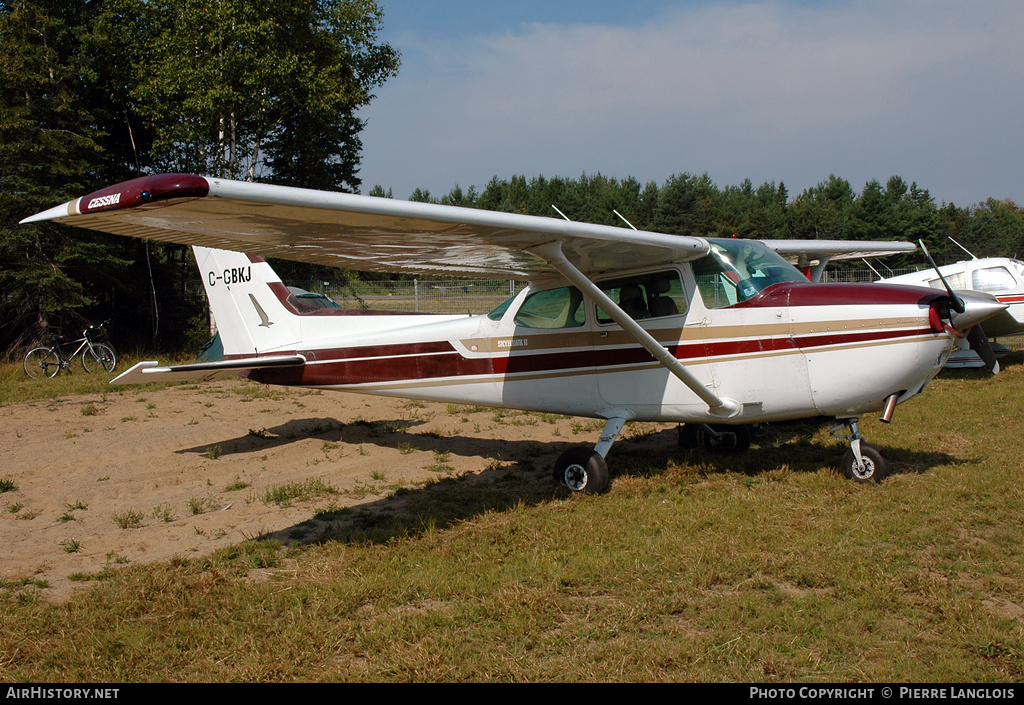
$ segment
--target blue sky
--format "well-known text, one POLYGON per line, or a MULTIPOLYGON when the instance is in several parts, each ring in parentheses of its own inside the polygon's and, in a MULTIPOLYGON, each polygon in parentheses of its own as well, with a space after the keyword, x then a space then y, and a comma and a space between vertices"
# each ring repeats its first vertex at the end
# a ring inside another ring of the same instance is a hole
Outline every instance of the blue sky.
POLYGON ((377 98, 359 114, 369 122, 363 133, 363 192, 378 183, 404 199, 418 186, 439 197, 455 186, 483 188, 493 176, 577 177, 584 173, 662 183, 674 173, 707 173, 719 185, 784 181, 792 197, 835 174, 848 180, 858 192, 868 180, 900 176, 930 190, 936 201, 966 206, 992 196, 1024 203, 1024 4, 1013 0, 764 1, 568 0, 486 2, 469 0, 380 0, 386 12, 381 38, 402 52, 400 74, 376 91, 377 98))

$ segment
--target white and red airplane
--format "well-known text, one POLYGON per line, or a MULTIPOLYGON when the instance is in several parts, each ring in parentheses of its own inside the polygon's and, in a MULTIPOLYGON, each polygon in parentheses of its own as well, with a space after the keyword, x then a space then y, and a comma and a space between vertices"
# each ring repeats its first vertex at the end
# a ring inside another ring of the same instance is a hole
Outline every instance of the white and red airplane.
POLYGON ((930 289, 878 284, 814 284, 781 256, 871 251, 908 252, 912 243, 759 241, 678 236, 545 218, 184 175, 148 176, 109 187, 27 218, 22 223, 52 220, 101 231, 192 245, 224 347, 224 361, 167 367, 144 361, 113 381, 123 383, 246 376, 258 382, 549 412, 606 419, 596 446, 571 448, 556 461, 555 476, 575 492, 604 492, 610 483, 606 455, 627 421, 682 421, 680 443, 692 438, 686 429, 700 429, 706 446, 739 449, 749 446, 749 424, 821 416, 837 418, 833 434, 851 442, 842 464, 847 476, 859 482, 883 479, 890 469, 879 449, 864 442, 857 425, 862 414, 880 411, 888 422, 896 405, 918 395, 945 363, 957 333, 1002 310, 1005 304, 930 289), (263 257, 278 257, 359 270, 438 273, 528 280, 528 287, 485 316, 397 314, 299 307, 263 257))

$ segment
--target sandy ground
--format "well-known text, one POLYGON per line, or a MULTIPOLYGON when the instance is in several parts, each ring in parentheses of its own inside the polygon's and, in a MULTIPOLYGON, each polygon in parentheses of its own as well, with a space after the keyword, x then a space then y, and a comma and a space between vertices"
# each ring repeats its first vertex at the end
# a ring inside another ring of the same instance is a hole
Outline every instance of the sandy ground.
POLYGON ((573 443, 595 443, 601 422, 361 396, 270 387, 244 382, 229 381, 151 391, 127 388, 100 395, 83 395, 0 407, 0 480, 11 480, 17 489, 0 494, 0 580, 34 578, 49 583, 41 593, 49 599, 62 600, 87 583, 68 579, 76 573, 96 573, 109 564, 145 564, 182 556, 203 555, 251 537, 269 534, 285 537, 320 509, 380 505, 398 486, 413 487, 443 475, 488 472, 526 456, 538 469, 549 468, 561 451, 573 443), (336 494, 284 504, 263 500, 268 490, 317 480, 338 490, 336 494))

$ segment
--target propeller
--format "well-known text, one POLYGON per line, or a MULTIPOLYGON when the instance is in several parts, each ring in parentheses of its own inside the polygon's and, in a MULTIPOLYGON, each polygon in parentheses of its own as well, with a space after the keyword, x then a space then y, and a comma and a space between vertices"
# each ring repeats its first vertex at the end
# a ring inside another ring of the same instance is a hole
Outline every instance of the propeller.
POLYGON ((923 241, 919 238, 919 243, 926 257, 936 273, 946 290, 950 298, 951 307, 955 312, 963 314, 966 310, 966 306, 962 299, 956 294, 940 272, 939 268, 931 256, 923 241))
POLYGON ((992 374, 999 374, 999 365, 987 336, 981 326, 980 322, 1006 308, 1006 304, 1001 303, 991 295, 976 294, 967 296, 967 299, 955 292, 943 276, 922 240, 918 240, 922 250, 948 293, 951 311, 950 322, 958 337, 966 337, 971 350, 975 352, 992 374))
POLYGON ((1000 368, 994 352, 988 338, 980 324, 976 324, 967 331, 966 337, 972 350, 979 355, 987 368, 994 374, 998 374, 1000 368))

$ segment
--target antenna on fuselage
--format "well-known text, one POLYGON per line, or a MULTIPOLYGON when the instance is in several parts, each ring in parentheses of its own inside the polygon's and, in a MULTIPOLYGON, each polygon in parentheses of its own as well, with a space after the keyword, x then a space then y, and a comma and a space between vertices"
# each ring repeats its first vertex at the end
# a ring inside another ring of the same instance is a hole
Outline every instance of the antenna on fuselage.
POLYGON ((957 241, 951 237, 948 238, 961 249, 969 255, 974 259, 977 260, 978 258, 957 241))
POLYGON ((631 228, 636 231, 639 230, 631 223, 615 209, 613 209, 613 213, 617 216, 631 228))
POLYGON ((570 218, 569 218, 560 210, 555 206, 552 203, 552 208, 562 217, 567 221, 572 222, 570 218))

